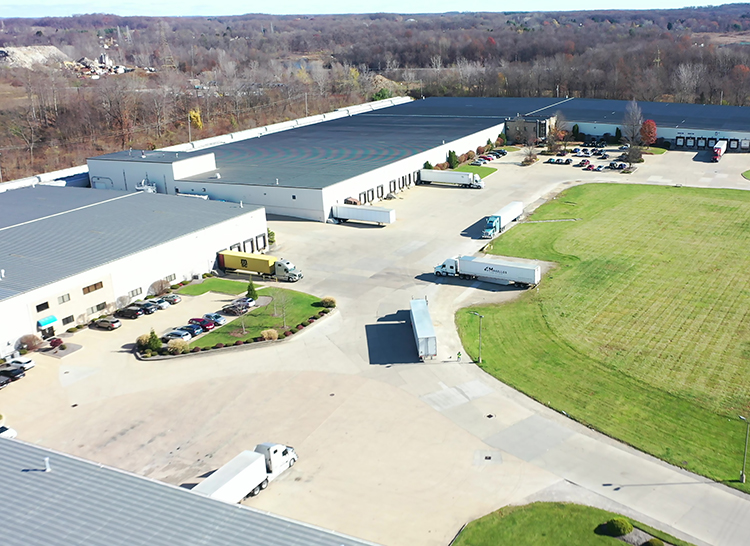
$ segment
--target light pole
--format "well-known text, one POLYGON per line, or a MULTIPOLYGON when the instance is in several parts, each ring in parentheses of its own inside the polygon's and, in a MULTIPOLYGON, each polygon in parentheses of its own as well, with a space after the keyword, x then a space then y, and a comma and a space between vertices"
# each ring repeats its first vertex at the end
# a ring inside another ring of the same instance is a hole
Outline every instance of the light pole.
POLYGON ((482 361, 482 319, 485 317, 476 312, 471 313, 479 317, 479 355, 478 360, 481 365, 482 361))
POLYGON ((748 446, 748 439, 750 436, 750 422, 743 416, 739 416, 740 419, 746 423, 746 437, 744 453, 743 461, 743 465, 740 478, 740 483, 746 483, 746 472, 745 474, 748 446))

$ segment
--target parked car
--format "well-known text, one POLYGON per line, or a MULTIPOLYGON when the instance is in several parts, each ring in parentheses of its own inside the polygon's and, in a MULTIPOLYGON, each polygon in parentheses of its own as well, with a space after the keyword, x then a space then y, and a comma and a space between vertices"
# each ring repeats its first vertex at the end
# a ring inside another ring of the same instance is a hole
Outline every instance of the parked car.
POLYGON ((627 144, 621 145, 618 149, 622 151, 625 151, 629 149, 629 145, 627 144))
POLYGON ((572 152, 577 154, 581 152, 581 149, 577 147, 572 150, 572 152))
POLYGON ((556 155, 562 157, 566 156, 568 152, 564 150, 560 150, 556 155))
POLYGON ((609 154, 603 152, 600 156, 600 159, 605 160, 609 159, 609 154))
POLYGON ((589 171, 594 171, 595 168, 593 164, 589 164, 582 170, 589 171))
POLYGON ((215 328, 216 324, 212 321, 204 318, 191 318, 187 323, 200 326, 203 330, 207 332, 215 328))
POLYGON ((175 339, 179 339, 185 341, 189 341, 193 337, 191 333, 186 330, 173 330, 168 332, 161 338, 164 343, 168 343, 171 340, 175 339))
POLYGON ((192 324, 187 325, 175 328, 177 331, 181 330, 186 331, 193 337, 197 336, 203 332, 202 328, 198 325, 192 324))
POLYGON ((501 156, 506 156, 508 152, 507 151, 507 150, 502 149, 498 149, 493 151, 501 156))
POLYGON ((556 162, 555 158, 550 157, 545 163, 555 164, 556 162))
POLYGON ((160 299, 154 299, 150 300, 150 303, 157 306, 160 310, 166 309, 170 307, 171 305, 169 302, 162 298, 158 298, 160 299))
POLYGON ((604 170, 604 166, 603 165, 599 165, 594 169, 596 172, 600 172, 604 170))
POLYGON ((5 387, 13 381, 8 377, 1 375, 0 376, 0 389, 4 388, 5 387))
POLYGON ((94 324, 96 327, 109 330, 113 330, 121 326, 121 322, 118 318, 110 317, 106 317, 101 319, 96 320, 94 324))
POLYGON ((180 302, 181 302, 181 298, 179 295, 175 294, 168 294, 164 296, 163 295, 162 299, 168 302, 170 305, 174 305, 180 302))
POLYGON ((29 357, 23 356, 11 359, 7 364, 20 368, 24 370, 28 370, 35 367, 35 361, 29 357))
POLYGON ((469 165, 476 166, 482 166, 483 164, 482 162, 478 161, 474 161, 469 165))
POLYGON ((556 164, 561 165, 565 163, 563 159, 562 158, 558 158, 555 162, 556 164))
POLYGON ((6 364, 0 367, 0 375, 7 377, 12 381, 15 381, 24 377, 25 377, 25 371, 21 368, 6 364))
POLYGON ((232 301, 232 305, 244 305, 250 307, 252 307, 256 305, 256 301, 252 298, 244 297, 240 297, 232 301))
POLYGON ((239 316, 244 314, 248 312, 250 308, 247 306, 243 306, 230 304, 222 307, 222 312, 228 315, 239 316))
POLYGON ((618 165, 618 169, 622 170, 627 168, 627 164, 625 163, 621 163, 618 165))
POLYGON ((122 309, 117 310, 114 315, 117 317, 132 319, 136 319, 144 314, 144 310, 139 307, 133 306, 129 306, 122 309))
POLYGON ((584 167, 589 164, 586 160, 583 160, 576 164, 575 163, 575 167, 584 167), (584 162, 585 161, 587 162, 584 162))
POLYGON ((227 319, 221 315, 217 313, 207 313, 202 317, 213 322, 218 326, 226 324, 227 319))
POLYGON ((568 159, 565 159, 564 163, 567 165, 571 165, 573 161, 571 158, 566 158, 568 159))
POLYGON ((156 305, 148 301, 141 302, 137 302, 131 305, 137 307, 143 310, 144 314, 152 314, 159 309, 156 305))
POLYGON ((13 439, 17 437, 17 433, 14 429, 4 426, 0 425, 0 438, 13 439))

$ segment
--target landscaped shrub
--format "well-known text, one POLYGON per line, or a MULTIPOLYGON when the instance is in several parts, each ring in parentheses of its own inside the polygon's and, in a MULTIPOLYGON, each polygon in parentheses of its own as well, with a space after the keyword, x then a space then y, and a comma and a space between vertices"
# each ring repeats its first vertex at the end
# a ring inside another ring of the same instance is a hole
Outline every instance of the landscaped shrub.
POLYGON ((244 344, 245 343, 241 340, 237 340, 234 344, 236 346, 240 346, 244 344))
POLYGON ((84 328, 87 326, 85 325, 77 325, 75 328, 79 330, 84 328))
POLYGON ((169 287, 173 290, 176 290, 180 288, 182 286, 179 284, 174 284, 169 287))
POLYGON ((305 327, 301 324, 300 324, 296 326, 296 328, 298 331, 303 329, 305 327))
POLYGON ((153 354, 150 350, 146 350, 142 355, 142 357, 147 358, 151 357, 153 354))
POLYGON ((66 330, 68 331, 66 332, 71 333, 75 333, 77 330, 77 328, 73 327, 66 330))
POLYGON ((173 339, 168 342, 167 347, 168 353, 172 355, 176 355, 181 354, 187 352, 189 347, 189 343, 183 340, 179 339, 173 339))
POLYGON ((476 150, 477 155, 481 155, 485 153, 485 149, 484 146, 478 146, 476 150))
POLYGON ((310 322, 314 322, 319 317, 315 316, 311 316, 313 317, 309 317, 308 320, 310 322))
POLYGON ((218 343, 213 346, 214 349, 219 349, 224 347, 225 345, 222 343, 218 343))
POLYGON ((33 334, 28 334, 21 337, 19 341, 20 349, 34 351, 40 348, 45 343, 40 337, 33 334))
POLYGON ((330 311, 330 309, 324 309, 320 312, 327 315, 330 311))
POLYGON ((191 351, 192 353, 196 353, 201 351, 201 347, 195 346, 191 351))
POLYGON ((664 546, 664 542, 660 539, 655 537, 653 537, 647 541, 642 545, 644 546, 664 546))
POLYGON ((499 134, 495 142, 496 146, 503 147, 501 146, 505 146, 506 140, 505 136, 503 134, 499 134))
POLYGON ((148 349, 148 343, 150 338, 150 334, 143 334, 136 339, 136 348, 140 351, 142 352, 148 349))
MULTIPOLYGON (((256 342, 259 342, 264 341, 264 338, 261 336, 259 336, 252 339, 256 342)), ((278 333, 277 331, 277 335, 278 337, 278 333)))
POLYGON ((278 334, 277 330, 273 329, 266 329, 261 332, 262 339, 265 340, 277 340, 278 338, 278 334))
POLYGON ((157 351, 163 346, 161 341, 152 328, 148 337, 147 347, 153 351, 157 351))
POLYGON ((24 348, 23 348, 19 350, 19 354, 22 355, 26 355, 28 352, 28 350, 24 348))
POLYGON ((169 351, 167 347, 162 347, 158 349, 157 353, 161 356, 165 356, 169 354, 169 351))
POLYGON ((60 347, 63 343, 61 339, 59 338, 52 338, 49 342, 49 343, 52 348, 56 348, 60 347))
POLYGON ((274 231, 273 231, 269 228, 267 228, 267 232, 268 242, 269 245, 274 245, 276 241, 276 236, 274 231))
POLYGON ((320 304, 325 308, 335 308, 336 306, 336 302, 335 298, 328 296, 329 297, 325 297, 320 300, 320 304))
POLYGON ((633 531, 633 526, 628 520, 623 517, 616 517, 606 522, 606 530, 609 535, 615 537, 623 536, 628 534, 633 531))
POLYGON ((289 330, 286 330, 283 335, 286 337, 293 335, 293 332, 289 330))
POLYGON ((306 327, 310 325, 310 321, 308 320, 304 321, 300 324, 304 327, 306 327))
POLYGON ((424 165, 423 163, 423 169, 425 169, 432 170, 433 168, 432 164, 428 161, 425 161, 424 165))
POLYGON ((326 310, 322 310, 318 313, 318 317, 322 317, 326 314, 326 310))
POLYGON ((59 348, 64 351, 67 350, 67 346, 64 342, 63 344, 61 344, 59 348))

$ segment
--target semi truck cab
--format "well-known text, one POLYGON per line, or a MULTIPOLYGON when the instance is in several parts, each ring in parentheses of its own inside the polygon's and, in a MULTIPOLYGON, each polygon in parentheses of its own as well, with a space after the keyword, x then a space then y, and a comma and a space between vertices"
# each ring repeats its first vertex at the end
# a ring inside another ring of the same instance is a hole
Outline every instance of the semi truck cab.
POLYGON ((487 218, 487 219, 485 228, 482 233, 482 238, 486 239, 490 239, 494 237, 499 231, 500 223, 500 218, 497 216, 491 216, 487 218))
POLYGON ((291 282, 295 282, 303 278, 303 274, 301 270, 298 270, 294 264, 287 260, 283 259, 279 259, 274 263, 275 271, 275 276, 282 280, 286 280, 291 282))
POLYGON ((273 476, 277 475, 294 465, 299 458, 293 447, 281 444, 267 443, 257 444, 254 451, 263 455, 265 459, 267 473, 273 476))
POLYGON ((453 276, 457 275, 458 271, 458 264, 456 259, 450 258, 444 261, 444 263, 439 265, 434 268, 434 274, 437 276, 453 276))

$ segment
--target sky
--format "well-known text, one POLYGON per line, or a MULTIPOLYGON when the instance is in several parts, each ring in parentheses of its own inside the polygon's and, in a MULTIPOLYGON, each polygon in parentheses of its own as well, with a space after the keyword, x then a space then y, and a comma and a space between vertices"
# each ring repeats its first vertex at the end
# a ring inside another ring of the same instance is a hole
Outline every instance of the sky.
POLYGON ((711 2, 696 2, 692 0, 661 0, 657 3, 652 0, 573 0, 563 3, 558 0, 535 0, 509 5, 499 2, 493 6, 485 0, 376 0, 358 2, 335 0, 285 0, 278 2, 260 2, 256 0, 225 0, 215 3, 203 0, 33 0, 29 3, 22 3, 17 0, 0 0, 0 17, 26 17, 65 16, 88 13, 106 13, 119 15, 168 16, 199 15, 203 16, 238 15, 249 13, 292 14, 329 14, 386 12, 411 14, 418 13, 439 13, 453 11, 465 11, 469 12, 518 10, 536 11, 634 9, 662 9, 710 5, 711 2))

